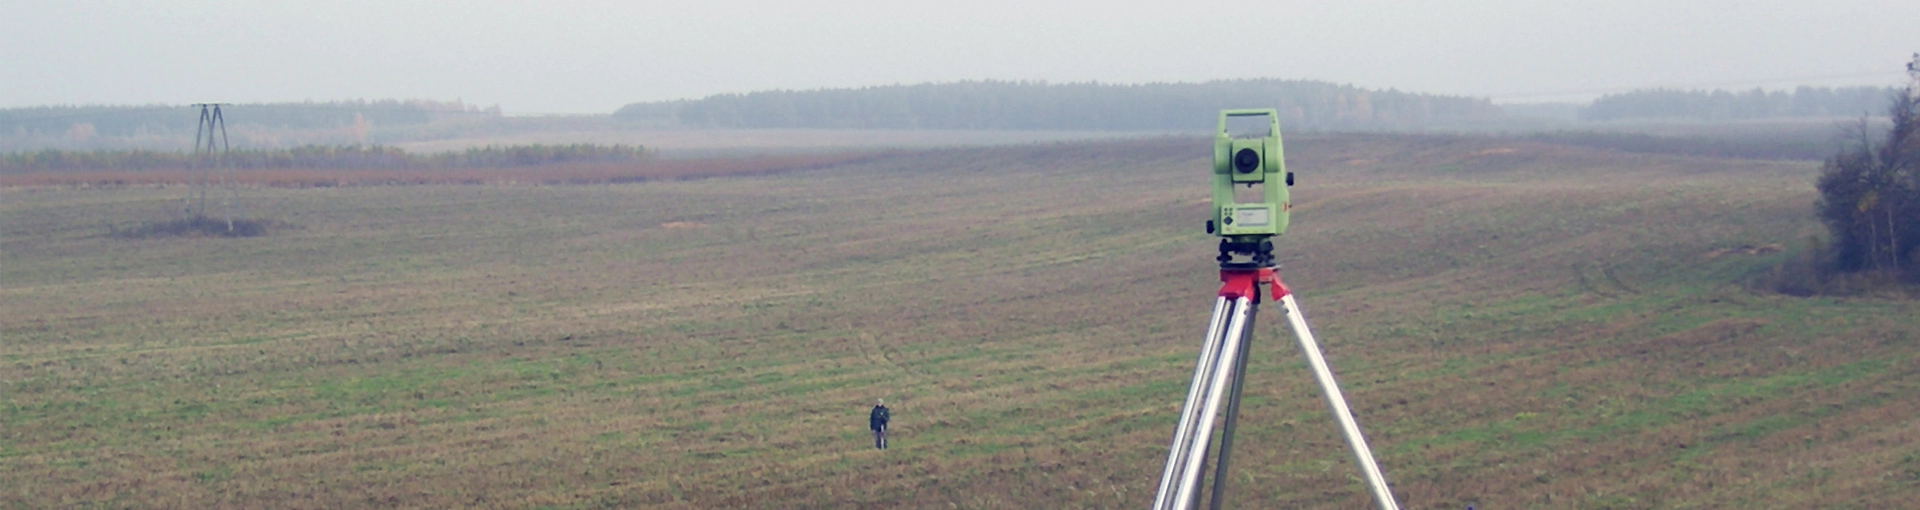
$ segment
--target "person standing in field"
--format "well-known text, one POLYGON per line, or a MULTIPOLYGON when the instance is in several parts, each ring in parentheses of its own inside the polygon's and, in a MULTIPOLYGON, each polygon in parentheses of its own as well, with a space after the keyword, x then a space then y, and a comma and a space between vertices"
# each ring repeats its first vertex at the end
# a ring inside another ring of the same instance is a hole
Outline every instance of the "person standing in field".
POLYGON ((876 403, 870 412, 869 425, 873 433, 876 449, 887 449, 886 431, 890 418, 890 410, 884 404, 883 399, 876 399, 876 403))

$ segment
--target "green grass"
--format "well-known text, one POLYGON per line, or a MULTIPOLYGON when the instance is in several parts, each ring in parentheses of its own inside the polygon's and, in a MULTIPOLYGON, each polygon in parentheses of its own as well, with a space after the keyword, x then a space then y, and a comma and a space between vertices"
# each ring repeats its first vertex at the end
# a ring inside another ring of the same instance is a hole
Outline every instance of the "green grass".
MULTIPOLYGON (((0 507, 803 507, 1140 507, 1150 498, 1217 282, 1205 218, 1205 141, 1147 140, 905 152, 815 172, 609 186, 431 186, 248 190, 264 216, 296 226, 263 238, 124 239, 107 235, 169 211, 181 188, 0 188, 0 466, 0 507), (881 396, 896 410, 892 450, 868 449, 864 411, 881 396)), ((1737 246, 1797 245, 1811 231, 1811 164, 1627 155, 1496 139, 1342 136, 1291 138, 1289 167, 1300 174, 1294 231, 1281 241, 1281 262, 1405 508, 1662 508, 1899 506, 1914 485, 1914 421, 1919 304, 1867 298, 1788 298, 1742 286, 1793 254, 1718 253, 1737 246)), ((1254 345, 1235 463, 1234 501, 1250 506, 1348 508, 1367 505, 1344 446, 1290 337, 1269 310, 1254 345)))

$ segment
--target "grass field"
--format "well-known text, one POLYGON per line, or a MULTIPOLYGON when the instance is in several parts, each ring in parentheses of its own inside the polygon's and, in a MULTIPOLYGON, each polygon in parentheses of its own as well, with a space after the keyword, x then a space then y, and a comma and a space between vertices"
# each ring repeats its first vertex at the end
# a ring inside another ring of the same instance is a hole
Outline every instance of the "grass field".
MULTIPOLYGON (((260 215, 289 224, 266 237, 129 239, 115 234, 176 212, 181 187, 8 187, 0 190, 0 507, 352 508, 356 507, 665 508, 1142 508, 1151 497, 1217 283, 1206 219, 1205 140, 1153 139, 896 152, 795 173, 623 184, 363 186, 249 189, 260 215), (871 450, 863 417, 878 396, 895 409, 893 449, 871 450)), ((1820 232, 1810 215, 1814 164, 1668 157, 1474 138, 1341 135, 1289 139, 1297 215, 1279 257, 1404 508, 1902 508, 1920 488, 1920 303, 1866 298, 1792 298, 1746 288, 1820 232)), ((1368 496, 1291 338, 1270 318, 1254 345, 1232 481, 1233 503, 1260 508, 1365 508, 1368 496)))

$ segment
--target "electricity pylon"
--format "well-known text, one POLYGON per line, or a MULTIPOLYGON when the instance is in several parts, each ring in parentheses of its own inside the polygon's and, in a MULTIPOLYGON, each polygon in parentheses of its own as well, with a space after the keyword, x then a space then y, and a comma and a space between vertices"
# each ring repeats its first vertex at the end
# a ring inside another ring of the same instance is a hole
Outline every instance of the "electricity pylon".
POLYGON ((185 209, 186 222, 194 222, 206 216, 206 188, 213 169, 207 168, 207 161, 212 160, 212 166, 227 170, 217 174, 221 188, 228 193, 222 200, 222 210, 229 233, 233 230, 234 209, 239 208, 238 179, 226 158, 226 153, 230 150, 221 107, 227 103, 201 103, 191 105, 200 108, 200 115, 196 128, 196 136, 193 153, 193 174, 190 178, 189 196, 185 209), (214 136, 217 128, 219 138, 217 145, 214 136), (192 203, 197 193, 198 204, 192 203), (204 135, 205 145, 201 144, 204 135), (216 155, 216 146, 220 149, 216 155))

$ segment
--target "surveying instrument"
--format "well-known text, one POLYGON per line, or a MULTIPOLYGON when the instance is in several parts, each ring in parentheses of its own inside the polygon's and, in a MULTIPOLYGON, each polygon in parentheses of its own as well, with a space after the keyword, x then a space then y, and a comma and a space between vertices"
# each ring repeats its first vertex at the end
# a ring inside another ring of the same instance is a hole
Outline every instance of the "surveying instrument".
POLYGON ((1217 416, 1225 404, 1225 413, 1215 465, 1210 509, 1217 510, 1222 507, 1246 367, 1246 359, 1263 284, 1271 299, 1278 299, 1330 407, 1381 510, 1399 509, 1292 294, 1279 279, 1272 252, 1272 238, 1284 234, 1290 220, 1292 174, 1285 169, 1277 112, 1271 109, 1222 110, 1215 135, 1212 175, 1212 219, 1207 222, 1207 232, 1221 237, 1219 246, 1220 288, 1157 492, 1153 510, 1189 510, 1197 507, 1217 416), (1267 119, 1266 135, 1259 137, 1237 137, 1228 131, 1229 118, 1263 116, 1267 119), (1240 202, 1236 196, 1236 187, 1259 188, 1256 201, 1240 202))

